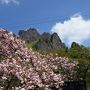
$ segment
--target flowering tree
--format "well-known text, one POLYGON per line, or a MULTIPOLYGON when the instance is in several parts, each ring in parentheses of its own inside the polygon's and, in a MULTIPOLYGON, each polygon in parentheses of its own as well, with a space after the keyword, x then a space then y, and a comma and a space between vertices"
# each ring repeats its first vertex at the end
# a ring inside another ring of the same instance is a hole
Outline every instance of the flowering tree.
POLYGON ((56 86, 54 87, 59 88, 64 84, 64 82, 69 80, 73 80, 75 79, 75 75, 77 71, 76 71, 78 67, 77 66, 78 63, 74 61, 72 62, 67 58, 57 57, 53 58, 52 55, 43 55, 39 53, 34 51, 31 49, 27 49, 23 41, 21 40, 12 33, 10 32, 8 32, 2 29, 0 29, 0 63, 0 90, 4 90, 2 89, 9 90, 35 90, 36 87, 39 90, 41 88, 43 88, 45 90, 51 90, 52 86, 56 86))

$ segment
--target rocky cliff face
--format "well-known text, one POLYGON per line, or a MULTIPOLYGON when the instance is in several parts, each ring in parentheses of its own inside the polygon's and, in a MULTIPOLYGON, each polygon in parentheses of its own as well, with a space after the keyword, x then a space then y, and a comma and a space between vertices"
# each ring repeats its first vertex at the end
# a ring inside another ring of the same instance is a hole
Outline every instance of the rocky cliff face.
POLYGON ((58 33, 54 33, 51 35, 46 33, 47 34, 43 33, 45 34, 42 34, 42 39, 38 41, 35 45, 36 49, 44 50, 48 51, 49 50, 57 49, 56 50, 61 48, 65 48, 65 44, 63 43, 62 42, 57 34, 58 33))
POLYGON ((38 31, 34 29, 34 32, 33 29, 29 29, 29 32, 28 30, 26 31, 20 31, 19 34, 20 38, 26 41, 26 42, 30 41, 29 42, 33 41, 31 42, 38 41, 36 42, 34 47, 37 49, 45 50, 48 51, 46 50, 51 50, 56 49, 65 48, 65 45, 61 40, 57 34, 58 33, 53 33, 52 35, 46 32, 45 32, 41 35, 37 32, 38 31))
POLYGON ((54 49, 63 48, 65 48, 65 44, 63 43, 62 42, 58 35, 56 34, 58 33, 53 33, 51 36, 51 42, 54 49))
POLYGON ((19 31, 19 35, 21 39, 25 40, 27 42, 31 42, 36 41, 41 38, 41 37, 37 30, 33 28, 28 29, 27 31, 21 30, 19 31))
POLYGON ((44 32, 41 36, 44 41, 50 41, 51 35, 50 33, 44 32))

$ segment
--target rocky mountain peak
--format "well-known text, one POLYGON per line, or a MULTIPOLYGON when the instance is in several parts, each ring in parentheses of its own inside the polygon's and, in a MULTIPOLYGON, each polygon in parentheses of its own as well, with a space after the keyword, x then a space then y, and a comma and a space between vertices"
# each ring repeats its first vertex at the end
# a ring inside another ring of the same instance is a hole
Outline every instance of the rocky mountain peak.
POLYGON ((53 46, 54 50, 56 47, 56 49, 61 48, 65 48, 65 44, 63 43, 62 42, 57 33, 53 33, 51 36, 51 42, 53 46))
POLYGON ((78 43, 74 42, 72 42, 71 47, 72 48, 76 47, 80 47, 80 45, 78 43))
POLYGON ((33 28, 30 28, 26 30, 20 30, 19 33, 20 38, 28 42, 30 42, 37 41, 40 37, 40 35, 37 30, 33 28))
POLYGON ((50 41, 51 35, 50 33, 46 32, 45 31, 42 35, 42 39, 45 40, 50 41))
POLYGON ((19 34, 22 40, 22 36, 23 38, 27 43, 27 41, 32 42, 37 41, 35 44, 35 48, 38 49, 44 50, 48 51, 46 50, 51 50, 56 49, 65 48, 65 44, 63 43, 62 42, 60 38, 57 33, 49 34, 51 33, 45 32, 43 34, 39 34, 37 30, 35 29, 28 29, 26 32, 25 30, 22 34, 22 30, 20 35, 20 31, 19 34))

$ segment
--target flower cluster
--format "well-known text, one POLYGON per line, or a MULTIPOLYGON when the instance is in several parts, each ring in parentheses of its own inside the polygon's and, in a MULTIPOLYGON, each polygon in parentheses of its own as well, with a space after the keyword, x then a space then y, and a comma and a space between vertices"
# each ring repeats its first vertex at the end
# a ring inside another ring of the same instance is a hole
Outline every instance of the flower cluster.
POLYGON ((51 89, 54 85, 56 88, 60 88, 64 83, 67 80, 73 80, 73 77, 76 72, 77 66, 78 63, 74 61, 72 62, 67 58, 57 57, 53 58, 52 55, 43 55, 39 53, 34 51, 31 49, 27 49, 24 42, 17 37, 11 32, 6 31, 2 29, 0 29, 0 56, 4 55, 2 56, 5 58, 0 58, 0 90, 2 90, 6 88, 10 88, 10 90, 35 90, 36 87, 38 89, 43 87, 44 90, 51 90, 51 89), (15 85, 11 87, 8 86, 10 86, 9 84, 12 83, 12 80, 14 76, 18 78, 20 81, 20 85, 15 85), (8 85, 5 85, 6 80, 7 81, 9 81, 9 83, 8 85))

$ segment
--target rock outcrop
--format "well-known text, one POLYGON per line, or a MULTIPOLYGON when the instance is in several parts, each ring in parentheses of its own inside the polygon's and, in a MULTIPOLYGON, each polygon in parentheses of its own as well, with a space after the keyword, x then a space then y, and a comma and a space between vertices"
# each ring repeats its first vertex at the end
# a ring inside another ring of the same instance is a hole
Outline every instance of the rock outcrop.
POLYGON ((37 30, 33 28, 31 28, 25 31, 24 30, 20 30, 19 33, 20 38, 24 40, 29 43, 30 42, 36 41, 41 38, 41 37, 37 30))
POLYGON ((50 41, 51 35, 50 33, 46 32, 44 32, 41 36, 44 41, 50 41))
POLYGON ((30 29, 26 31, 19 31, 19 35, 21 39, 25 40, 27 42, 32 42, 36 41, 35 46, 34 44, 34 48, 38 49, 39 51, 39 49, 42 50, 47 50, 45 51, 56 49, 65 48, 65 45, 61 40, 57 34, 57 33, 50 34, 50 33, 45 32, 41 35, 38 33, 36 29, 32 30, 34 29, 30 29))
POLYGON ((71 48, 80 47, 81 47, 78 43, 74 42, 72 42, 71 47, 71 48))
POLYGON ((62 42, 58 35, 56 34, 58 33, 53 33, 51 36, 51 40, 52 46, 54 49, 63 48, 65 48, 65 44, 63 43, 62 42))
POLYGON ((49 50, 53 51, 52 50, 56 49, 56 50, 61 48, 65 48, 65 44, 63 43, 62 42, 57 34, 58 33, 53 33, 51 36, 49 33, 45 33, 43 34, 42 35, 42 39, 38 41, 35 45, 36 49, 44 50, 48 51, 49 50))

